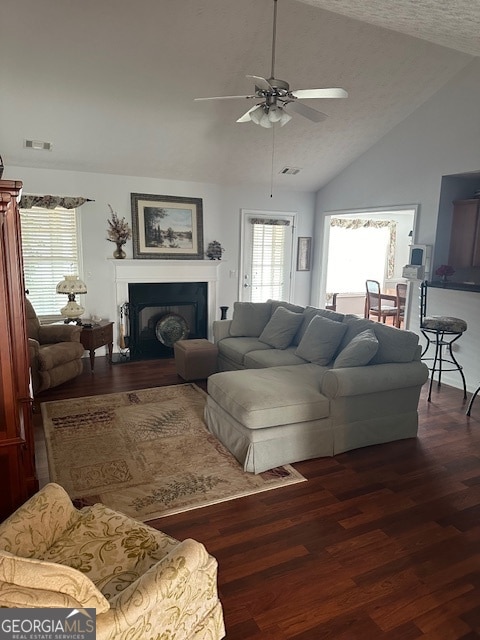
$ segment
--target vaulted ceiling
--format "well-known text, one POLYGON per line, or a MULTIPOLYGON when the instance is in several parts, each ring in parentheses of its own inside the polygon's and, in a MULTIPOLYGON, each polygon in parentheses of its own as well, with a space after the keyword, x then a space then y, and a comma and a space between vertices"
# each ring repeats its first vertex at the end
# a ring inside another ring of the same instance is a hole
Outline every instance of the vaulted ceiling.
POLYGON ((246 74, 270 77, 273 0, 69 0, 2 0, 0 46, 0 152, 6 165, 85 171, 225 184, 270 185, 272 171, 277 188, 317 190, 425 102, 480 53, 480 3, 464 0, 279 0, 275 77, 287 80, 292 88, 344 87, 350 93, 346 100, 305 100, 307 104, 328 114, 328 120, 315 124, 296 114, 288 124, 273 131, 250 123, 234 122, 254 103, 246 101, 193 102, 194 97, 251 94, 253 87, 246 74), (52 152, 24 149, 25 138, 51 142, 52 152), (302 169, 296 176, 279 174, 286 165, 302 169))

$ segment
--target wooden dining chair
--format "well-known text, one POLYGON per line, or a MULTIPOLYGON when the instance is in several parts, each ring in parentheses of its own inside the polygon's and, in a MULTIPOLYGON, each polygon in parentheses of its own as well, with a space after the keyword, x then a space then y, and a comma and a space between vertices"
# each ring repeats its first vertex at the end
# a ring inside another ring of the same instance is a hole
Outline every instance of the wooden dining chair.
POLYGON ((397 297, 389 294, 382 294, 381 291, 379 282, 374 280, 366 280, 366 291, 365 314, 365 318, 369 318, 372 316, 385 324, 387 316, 395 319, 394 324, 397 317, 397 309, 396 305, 397 297))
POLYGON ((405 310, 407 290, 407 283, 396 283, 396 303, 397 313, 395 325, 397 328, 401 328, 402 320, 404 323, 405 317, 405 310))

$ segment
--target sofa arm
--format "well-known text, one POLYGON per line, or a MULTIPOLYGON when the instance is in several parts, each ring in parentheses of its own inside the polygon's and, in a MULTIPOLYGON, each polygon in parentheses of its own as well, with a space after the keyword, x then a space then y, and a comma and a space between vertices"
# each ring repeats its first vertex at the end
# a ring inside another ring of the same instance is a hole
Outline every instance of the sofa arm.
POLYGON ((45 486, 20 507, 0 525, 0 548, 10 553, 27 558, 41 558, 55 541, 79 516, 79 512, 73 505, 66 491, 59 485, 55 483, 50 483, 45 486))
POLYGON ((39 330, 39 340, 40 344, 51 344, 61 342, 80 342, 80 335, 83 327, 76 325, 75 326, 69 325, 51 325, 40 325, 39 330))
POLYGON ((217 320, 213 322, 213 330, 214 344, 225 338, 230 337, 230 327, 233 320, 217 320))
POLYGON ((119 631, 124 627, 129 628, 133 638, 140 637, 140 632, 148 627, 157 631, 162 630, 162 637, 169 638, 177 637, 190 638, 199 624, 218 606, 217 581, 217 562, 206 550, 202 544, 191 539, 187 539, 180 543, 169 553, 134 582, 110 600, 111 610, 104 615, 97 616, 97 627, 98 639, 102 638, 106 629, 113 624, 119 631))
POLYGON ((394 363, 374 365, 369 365, 351 368, 330 369, 325 374, 322 381, 322 393, 332 399, 339 397, 361 395, 423 385, 428 378, 429 372, 428 367, 422 362, 415 361, 408 363, 394 363))

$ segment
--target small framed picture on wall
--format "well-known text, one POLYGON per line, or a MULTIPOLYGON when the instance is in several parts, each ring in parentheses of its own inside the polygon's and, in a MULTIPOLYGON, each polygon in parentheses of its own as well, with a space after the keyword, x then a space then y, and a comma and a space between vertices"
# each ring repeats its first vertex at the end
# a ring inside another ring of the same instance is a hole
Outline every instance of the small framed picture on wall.
POLYGON ((297 264, 296 271, 311 271, 311 261, 312 239, 311 237, 298 237, 297 256, 297 264))

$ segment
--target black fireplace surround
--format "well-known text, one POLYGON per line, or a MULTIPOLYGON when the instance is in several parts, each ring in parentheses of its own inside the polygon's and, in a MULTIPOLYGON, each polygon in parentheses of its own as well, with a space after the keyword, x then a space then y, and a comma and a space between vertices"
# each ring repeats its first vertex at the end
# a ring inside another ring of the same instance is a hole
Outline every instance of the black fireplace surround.
POLYGON ((131 360, 140 360, 173 357, 173 347, 165 345, 157 336, 157 324, 163 319, 172 314, 174 318, 178 316, 183 326, 188 326, 188 338, 207 338, 207 310, 208 282, 175 282, 173 283, 129 283, 128 287, 129 297, 129 332, 128 343, 131 360))

